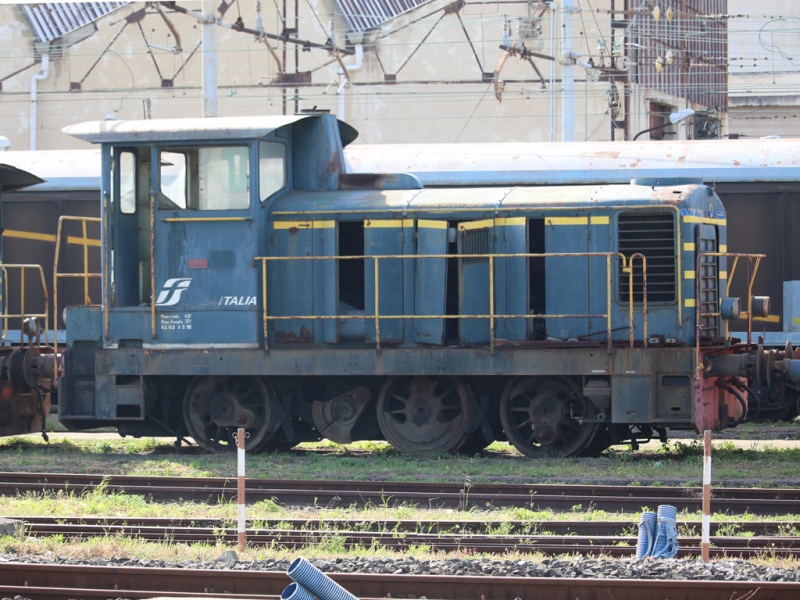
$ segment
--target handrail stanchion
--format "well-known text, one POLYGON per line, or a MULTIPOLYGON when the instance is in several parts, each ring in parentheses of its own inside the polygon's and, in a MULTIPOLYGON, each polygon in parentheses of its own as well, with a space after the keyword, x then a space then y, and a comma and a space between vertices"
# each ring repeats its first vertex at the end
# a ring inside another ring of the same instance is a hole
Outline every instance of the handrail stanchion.
POLYGON ((91 304, 91 300, 89 294, 89 283, 88 248, 87 224, 85 220, 81 220, 82 228, 82 237, 84 245, 83 259, 84 273, 84 302, 87 306, 91 304))
MULTIPOLYGON (((25 315, 25 268, 23 267, 20 271, 20 311, 21 315, 25 315)), ((24 334, 20 326, 20 343, 23 344, 24 342, 24 334)), ((45 310, 47 308, 45 304, 45 310)))
MULTIPOLYGON (((8 308, 8 274, 7 270, 4 266, 0 265, 0 268, 2 268, 3 276, 3 299, 2 306, 3 314, 7 316, 8 308)), ((5 340, 8 332, 8 317, 6 316, 3 320, 3 330, 1 339, 5 340)))
POLYGON ((608 254, 607 257, 607 280, 608 278, 607 290, 607 353, 612 354, 612 284, 612 255, 608 254))
MULTIPOLYGON (((641 253, 633 253, 630 258, 631 281, 630 285, 632 290, 633 284, 632 280, 634 272, 635 259, 640 257, 642 264, 642 276, 643 280, 642 291, 642 304, 643 326, 643 347, 648 348, 648 310, 647 287, 646 256, 641 253)), ((633 341, 630 346, 633 347, 633 341)))
POLYGON ((262 266, 262 286, 263 308, 263 322, 264 344, 265 353, 269 354, 269 343, 268 338, 269 334, 268 325, 268 303, 267 258, 261 260, 262 266))
POLYGON ((376 255, 374 258, 374 285, 375 289, 374 293, 375 297, 375 303, 374 314, 376 333, 376 353, 380 355, 381 349, 380 339, 379 314, 379 259, 376 255))
MULTIPOLYGON (((109 236, 108 232, 111 230, 111 215, 109 209, 109 196, 107 191, 103 193, 103 205, 102 209, 105 220, 100 228, 101 244, 101 294, 103 306, 103 342, 109 339, 109 328, 110 308, 109 295, 111 282, 110 271, 111 266, 109 258, 110 254, 108 250, 109 236)), ((57 314, 54 314, 56 324, 58 323, 57 318, 57 314)))
MULTIPOLYGON (((748 325, 747 340, 748 346, 752 341, 752 323, 753 319, 752 312, 752 304, 753 294, 752 290, 754 283, 760 264, 761 258, 760 256, 755 256, 755 264, 748 286, 748 325)), ((748 259, 749 264, 750 259, 748 259)))
POLYGON ((156 329, 156 305, 155 282, 155 209, 156 196, 155 193, 151 191, 150 196, 150 278, 150 306, 151 328, 151 336, 154 340, 158 337, 156 329))
POLYGON ((623 255, 623 272, 628 274, 629 299, 628 303, 629 321, 629 344, 632 349, 634 346, 634 339, 635 335, 634 328, 634 314, 633 271, 633 256, 630 257, 630 262, 628 262, 628 258, 623 255))
POLYGON ((490 283, 489 288, 490 294, 489 303, 490 325, 490 352, 494 354, 495 350, 495 293, 494 270, 494 257, 490 255, 489 258, 489 275, 490 283))

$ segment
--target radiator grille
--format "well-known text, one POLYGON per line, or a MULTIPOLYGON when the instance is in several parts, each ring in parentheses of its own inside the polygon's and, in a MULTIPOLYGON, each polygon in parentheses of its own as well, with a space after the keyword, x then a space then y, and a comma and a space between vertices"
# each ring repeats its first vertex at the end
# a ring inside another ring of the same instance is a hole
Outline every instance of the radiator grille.
MULTIPOLYGON (((618 251, 628 257, 636 253, 641 253, 646 257, 647 267, 647 303, 674 302, 676 298, 676 274, 675 223, 674 216, 670 213, 651 213, 641 214, 621 214, 618 219, 618 251)), ((633 299, 635 303, 643 303, 643 279, 640 260, 636 260, 633 279, 633 299)), ((629 275, 623 272, 621 263, 618 273, 618 283, 619 301, 626 304, 629 300, 629 275)))
MULTIPOLYGON (((463 232, 463 246, 461 252, 463 254, 490 254, 490 231, 487 227, 483 229, 467 230, 463 232)), ((488 262, 488 257, 467 257, 462 260, 466 263, 488 262)))

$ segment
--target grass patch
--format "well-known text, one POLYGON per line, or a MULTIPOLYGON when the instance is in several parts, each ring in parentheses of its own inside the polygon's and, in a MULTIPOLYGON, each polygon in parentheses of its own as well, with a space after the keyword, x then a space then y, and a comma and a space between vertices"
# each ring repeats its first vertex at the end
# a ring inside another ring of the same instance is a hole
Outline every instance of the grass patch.
MULTIPOLYGON (((438 481, 463 483, 465 500, 469 503, 471 486, 477 483, 512 482, 608 484, 700 487, 702 475, 702 446, 700 441, 679 441, 662 444, 650 444, 635 451, 629 447, 614 447, 596 459, 527 459, 506 443, 495 442, 484 452, 471 456, 437 456, 422 459, 398 452, 385 442, 358 442, 344 446, 325 441, 315 444, 302 444, 292 451, 247 456, 247 476, 251 478, 282 479, 339 479, 373 481, 438 481)), ((76 438, 57 436, 48 444, 35 435, 0 438, 0 470, 11 471, 122 474, 149 476, 233 477, 236 473, 236 454, 208 454, 195 447, 177 449, 165 438, 132 439, 108 436, 76 438)), ((718 440, 714 450, 712 479, 715 486, 800 487, 800 474, 796 467, 800 460, 800 448, 782 447, 763 441, 742 444, 718 440)))

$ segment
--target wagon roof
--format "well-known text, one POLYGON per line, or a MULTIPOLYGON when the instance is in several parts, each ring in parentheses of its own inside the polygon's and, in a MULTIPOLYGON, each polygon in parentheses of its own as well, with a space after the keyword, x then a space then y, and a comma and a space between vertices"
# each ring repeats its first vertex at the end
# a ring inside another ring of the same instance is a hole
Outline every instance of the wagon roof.
POLYGON ((800 161, 800 145, 797 139, 767 139, 727 140, 694 140, 647 142, 551 142, 459 144, 407 144, 351 145, 345 153, 348 173, 413 173, 426 186, 482 186, 545 185, 621 183, 643 178, 678 178, 701 179, 706 182, 796 181, 800 161))
MULTIPOLYGON (((260 138, 280 128, 304 119, 319 118, 321 114, 304 114, 287 116, 262 116, 174 119, 89 121, 65 127, 62 131, 76 138, 93 143, 201 141, 210 139, 219 140, 234 140, 260 138)), ((339 129, 343 145, 350 143, 358 135, 356 130, 343 122, 339 121, 339 129)))
POLYGON ((37 190, 58 190, 62 191, 71 190, 99 190, 101 183, 101 158, 99 149, 82 150, 11 151, 5 152, 0 157, 3 163, 34 174, 42 179, 37 179, 37 184, 29 189, 37 190))
POLYGON ((42 182, 42 180, 34 175, 28 172, 7 164, 0 164, 0 191, 11 191, 29 186, 33 184, 42 182))

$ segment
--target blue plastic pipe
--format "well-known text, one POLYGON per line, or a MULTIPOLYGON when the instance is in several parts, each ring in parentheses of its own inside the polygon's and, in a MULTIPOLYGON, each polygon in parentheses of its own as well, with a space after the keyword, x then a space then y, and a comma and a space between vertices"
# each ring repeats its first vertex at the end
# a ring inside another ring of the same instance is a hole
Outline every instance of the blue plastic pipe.
MULTIPOLYGON (((287 572, 290 578, 292 579, 320 600, 358 600, 357 598, 310 563, 301 557, 292 563, 287 572)), ((296 600, 308 600, 299 598, 296 600)), ((288 600, 286 597, 282 600, 288 600)))
POLYGON ((672 558, 676 556, 679 550, 677 528, 676 524, 677 510, 674 506, 668 505, 659 505, 657 512, 657 531, 652 553, 653 558, 672 558))
POLYGON ((651 555, 656 534, 657 520, 657 514, 653 512, 643 512, 639 524, 639 533, 636 551, 636 559, 639 560, 651 555))
POLYGON ((295 581, 285 588, 281 595, 281 600, 316 600, 316 598, 307 590, 295 581))

